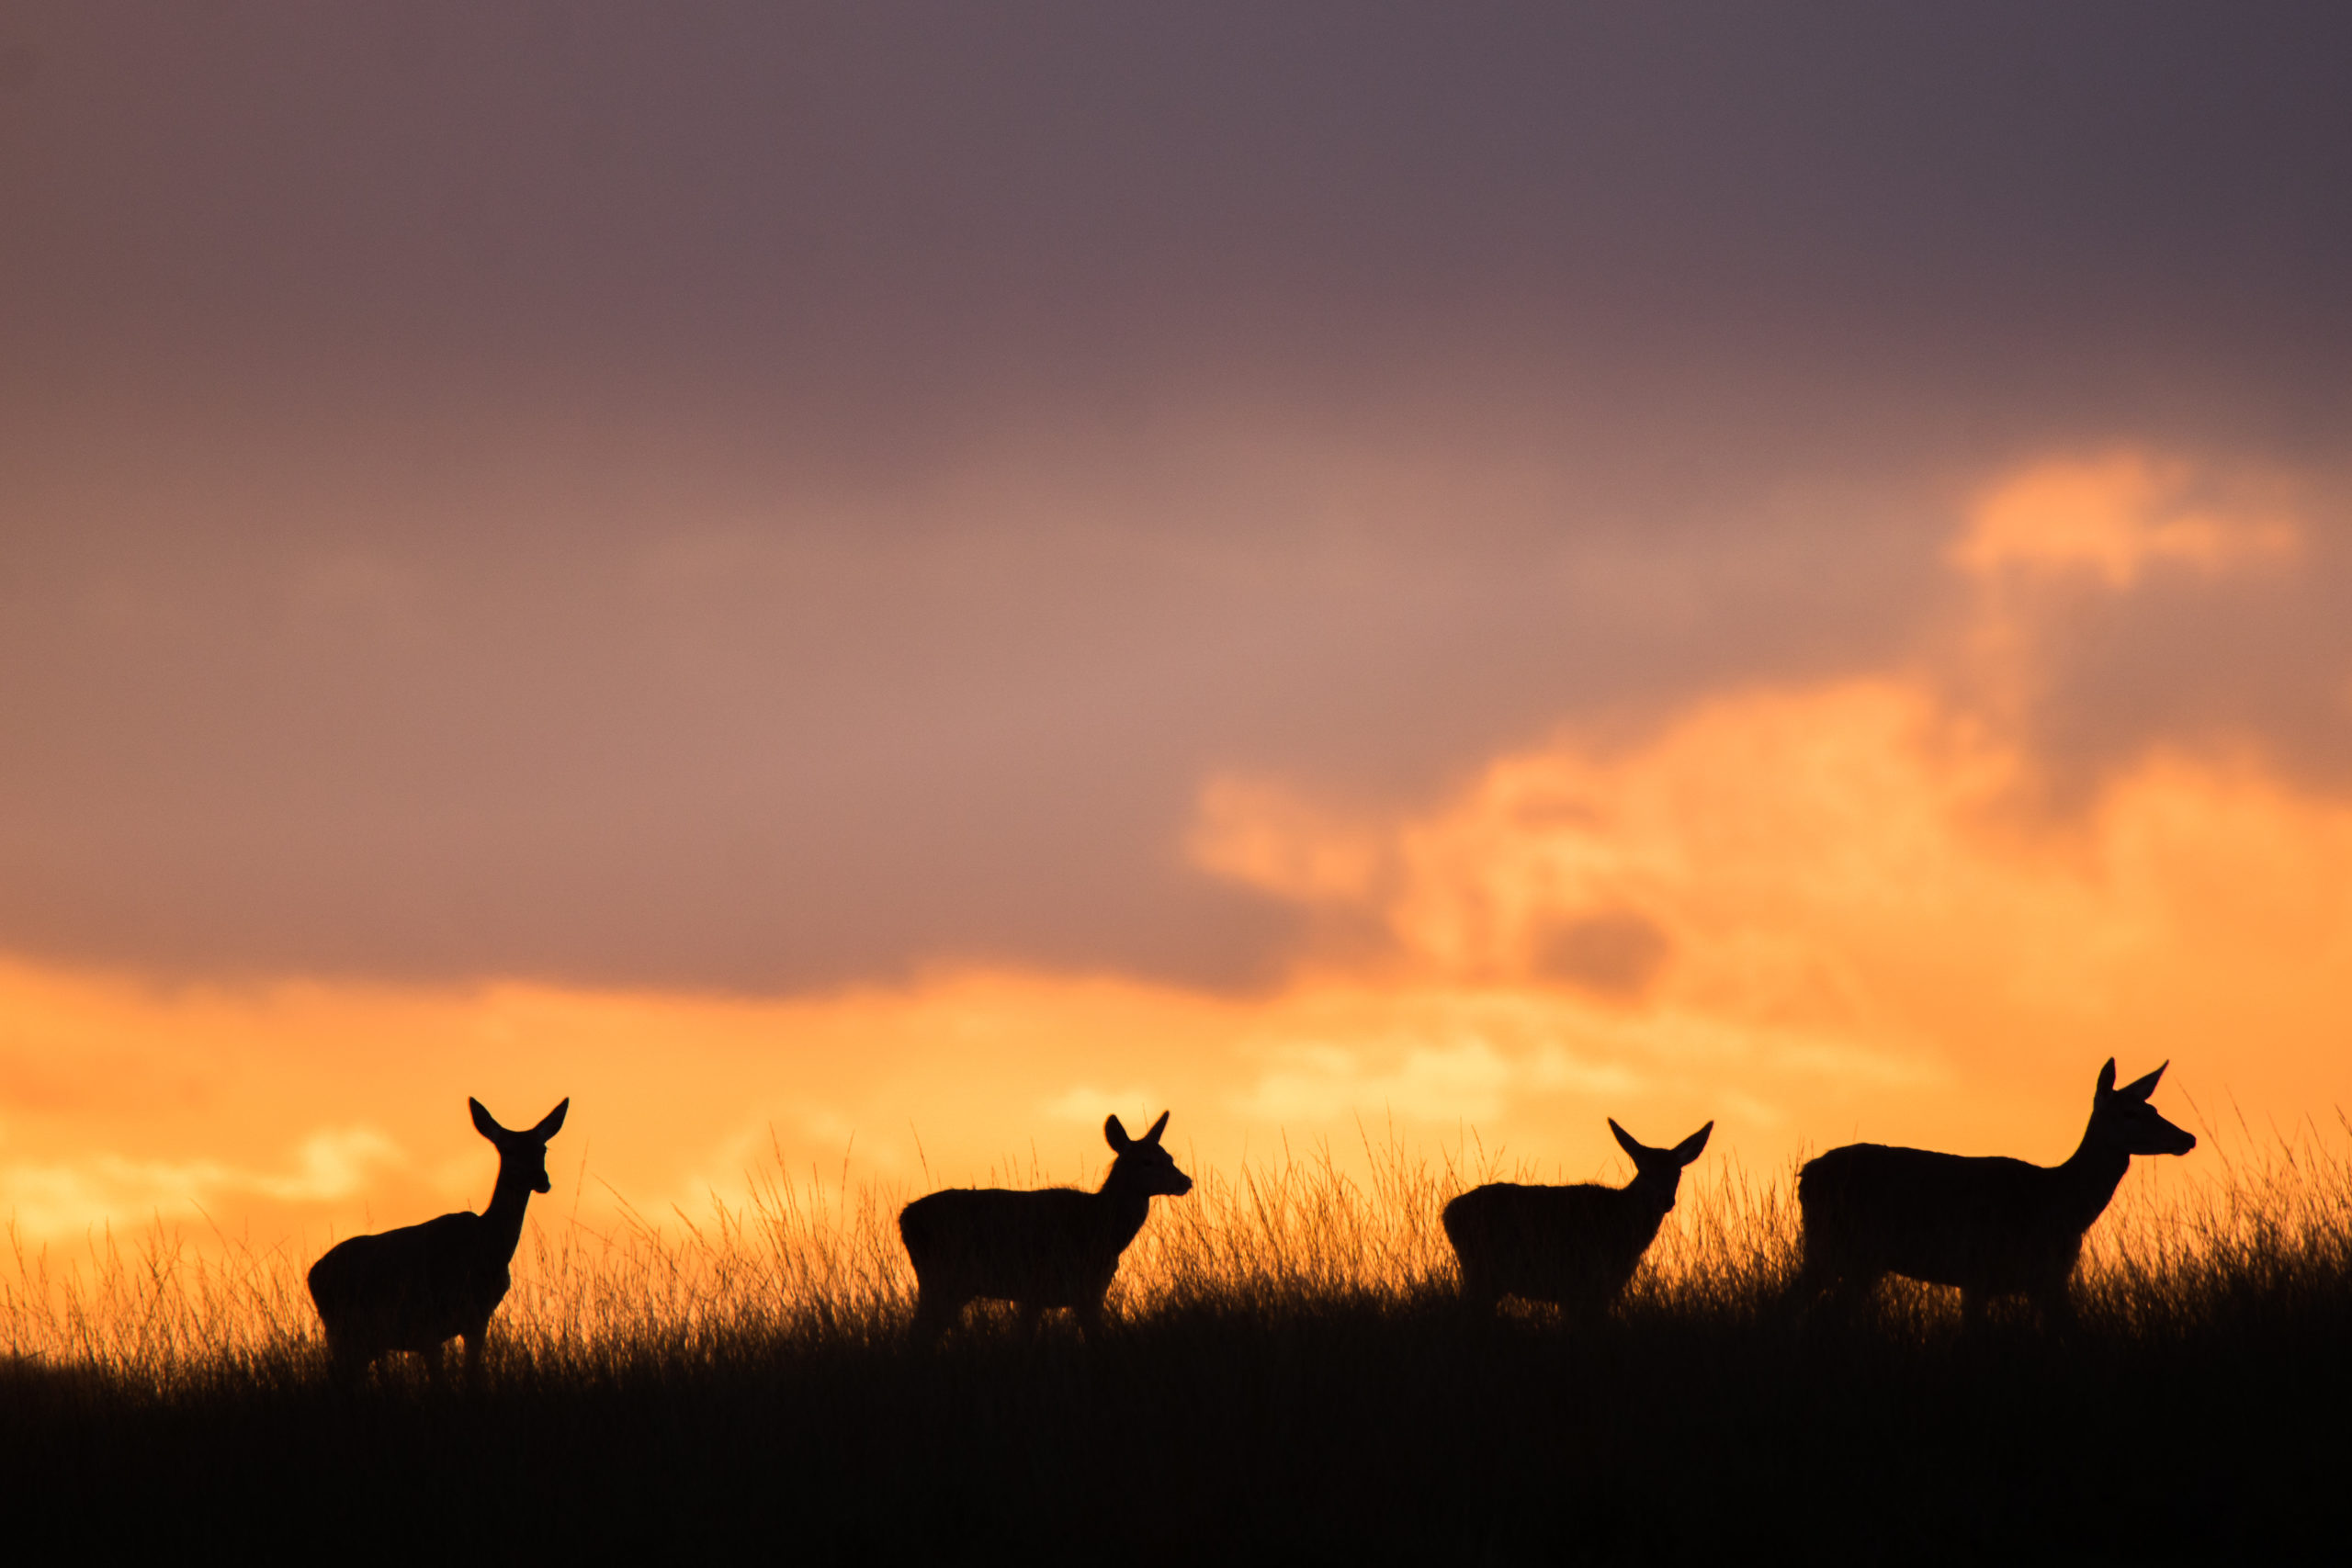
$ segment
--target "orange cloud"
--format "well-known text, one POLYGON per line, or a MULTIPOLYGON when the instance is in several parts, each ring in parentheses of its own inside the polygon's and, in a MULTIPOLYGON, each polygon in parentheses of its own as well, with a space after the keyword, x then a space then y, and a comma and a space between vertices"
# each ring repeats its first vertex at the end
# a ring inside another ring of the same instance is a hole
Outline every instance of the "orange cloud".
POLYGON ((1404 996, 1513 998, 1527 1039, 1625 1074, 1614 1086, 1716 1082, 1795 1117, 1882 1092, 2004 1097, 2065 1087, 2105 1055, 2180 1058, 2186 1081, 2324 1104, 2346 1088, 2333 1043, 2352 1021, 2352 996, 2338 995, 2352 939, 2352 813, 2241 766, 2164 757, 2117 781, 2086 820, 2039 825, 2007 807, 2023 761, 2007 743, 1946 713, 1928 688, 1891 681, 1724 698, 1686 716, 1637 751, 1603 759, 1571 742, 1499 761, 1447 808, 1398 829, 1401 883, 1384 908, 1404 996), (1642 932, 1639 984, 1558 963, 1556 933, 1591 921, 1642 932))
POLYGON ((2007 571, 2040 574, 2088 573, 2116 590, 2130 587, 2152 563, 2179 563, 2209 573, 2291 557, 2300 545, 2296 524, 2275 511, 2205 503, 2198 495, 2199 472, 2187 463, 2162 460, 2139 451, 2122 451, 2094 459, 2053 458, 2004 478, 1981 495, 1971 508, 1969 526, 1951 549, 1951 563, 1971 575, 1987 579, 2007 571))
MULTIPOLYGON (((314 986, 171 993, 13 965, 0 970, 10 1062, 38 1061, 48 1088, 0 1106, 0 1200, 34 1235, 198 1213, 322 1235, 481 1202, 493 1159, 461 1115, 467 1092, 521 1118, 570 1093, 576 1110, 556 1157, 561 1208, 695 1211, 781 1152, 789 1169, 917 1188, 986 1178, 1091 1179, 1101 1165, 1100 1117, 1173 1110, 1186 1157, 1224 1166, 1291 1138, 1353 1146, 1359 1117, 1421 1141, 1479 1135, 1573 1178, 1611 1170, 1604 1114, 1664 1138, 1718 1119, 1725 1151, 1766 1169, 1798 1148, 1862 1135, 2056 1158, 2065 1153, 2098 1060, 2177 1061, 2168 1090, 2293 1111, 2346 1099, 2342 1040, 2352 1020, 2352 811, 2245 770, 2165 758, 2118 782, 2085 821, 2037 828, 2001 808, 2018 758, 1997 739, 1951 718, 1924 688, 1882 680, 1719 698, 1632 750, 1604 755, 1572 740, 1498 761, 1453 799, 1385 829, 1393 884, 1363 891, 1390 945, 1364 963, 1314 962, 1265 996, 1216 997, 1112 978, 962 969, 892 987, 772 1001, 496 987, 435 993, 314 986)), ((1314 817, 1290 803, 1261 829, 1283 863, 1317 862, 1314 817)), ((1343 819, 1331 831, 1361 847, 1365 825, 1343 819)))
POLYGON ((1187 850, 1202 870, 1290 901, 1315 904, 1360 900, 1371 894, 1381 874, 1385 848, 1376 829, 1367 824, 1343 825, 1288 788, 1272 781, 1217 776, 1202 789, 1187 850))
MULTIPOLYGON (((1615 1170, 1604 1115, 1657 1141, 1717 1120, 1716 1150, 1768 1171, 1797 1150, 1863 1137, 2055 1159, 2070 1148, 2098 1063, 2111 1054, 2135 1073, 2171 1057, 2165 1094, 2293 1117, 2352 1101, 2352 807, 2232 757, 2154 752, 2062 822, 2019 808, 2033 764, 2013 728, 1963 706, 1928 674, 1894 673, 1713 694, 1628 745, 1562 737, 1488 761, 1453 794, 1405 813, 1329 809, 1288 781, 1226 773, 1204 782, 1188 846, 1195 864, 1351 933, 1306 949, 1287 979, 1260 995, 1213 994, 1120 977, 964 966, 888 986, 769 999, 499 985, 435 989, 310 983, 156 991, 125 979, 0 964, 0 1203, 34 1236, 196 1214, 319 1235, 481 1202, 494 1161, 462 1116, 469 1093, 514 1121, 571 1095, 575 1111, 554 1156, 564 1207, 694 1210, 780 1155, 789 1170, 915 1189, 968 1179, 1091 1179, 1104 1161, 1101 1117, 1176 1111, 1171 1136, 1188 1161, 1226 1166, 1293 1139, 1354 1145, 1359 1119, 1423 1141, 1478 1137, 1569 1179, 1615 1170)), ((2149 458, 2034 467, 1987 491, 1952 551, 1966 572, 2085 571, 2117 588, 2161 561, 2208 570, 2285 557, 2296 535, 2276 518, 2185 510, 2193 479, 2149 458)))

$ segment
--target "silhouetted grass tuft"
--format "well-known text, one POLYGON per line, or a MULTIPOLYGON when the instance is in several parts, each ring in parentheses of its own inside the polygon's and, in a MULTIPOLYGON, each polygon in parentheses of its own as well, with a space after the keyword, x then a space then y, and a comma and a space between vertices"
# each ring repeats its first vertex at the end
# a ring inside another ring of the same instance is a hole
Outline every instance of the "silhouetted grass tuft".
POLYGON ((905 1193, 764 1176, 745 1204, 657 1224, 624 1208, 615 1226, 534 1225, 480 1386, 399 1357, 356 1395, 330 1387, 302 1276, 308 1253, 161 1234, 128 1249, 103 1236, 71 1260, 18 1247, 0 1304, 0 1463, 18 1503, 120 1549, 197 1539, 314 1550, 322 1527, 345 1532, 363 1558, 514 1545, 594 1556, 742 1551, 843 1562, 973 1556, 994 1548, 1057 1559, 1106 1550, 1167 1562, 1283 1554, 1305 1560, 1676 1562, 1724 1554, 1971 1562, 2072 1551, 2102 1562, 2288 1551, 2331 1518, 2344 1460, 2352 1281, 2352 1143, 2312 1135, 2211 1160, 2200 1179, 2131 1185, 2095 1232, 2079 1281, 2083 1327, 2061 1341, 2018 1314, 1966 1334, 1947 1292, 1894 1284, 1859 1325, 1804 1328, 1781 1301, 1799 1237, 1792 1186, 1717 1160, 1694 1176, 1616 1314, 1589 1334, 1519 1303, 1487 1319, 1460 1309, 1438 1212, 1456 1190, 1498 1175, 1374 1148, 1362 1181, 1325 1156, 1198 1178, 1189 1199, 1159 1201, 1114 1289, 1115 1329, 1098 1343, 985 1312, 936 1352, 906 1343, 913 1285, 894 1226, 905 1193))

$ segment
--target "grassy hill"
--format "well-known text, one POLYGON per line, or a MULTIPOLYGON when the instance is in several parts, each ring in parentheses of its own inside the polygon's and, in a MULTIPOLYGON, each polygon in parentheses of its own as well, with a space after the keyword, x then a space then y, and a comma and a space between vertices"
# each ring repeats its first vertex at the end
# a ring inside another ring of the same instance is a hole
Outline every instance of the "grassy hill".
POLYGON ((1456 1308, 1435 1210, 1458 1182, 1388 1154, 1368 1185, 1318 1165, 1205 1180, 1192 1199, 1160 1202, 1123 1277, 1118 1328, 1100 1342, 984 1313, 937 1351, 905 1343, 910 1284, 888 1226, 895 1196, 770 1185, 756 1204, 695 1230, 537 1231, 484 1381, 434 1377, 409 1358, 356 1393, 328 1384, 293 1256, 235 1251, 207 1260, 165 1242, 66 1276, 21 1257, 0 1324, 16 1353, 0 1370, 0 1466, 19 1522, 45 1515, 113 1552, 240 1540, 313 1554, 331 1538, 367 1559, 454 1549, 855 1562, 1012 1553, 1041 1560, 1676 1562, 1725 1558, 1976 1562, 2067 1553, 2093 1562, 2236 1558, 2339 1534, 2352 1378, 2352 1186, 2341 1158, 2285 1147, 2161 1201, 2126 1197, 2101 1224, 2079 1283, 2085 1325, 2062 1341, 2018 1316, 1965 1334, 1943 1292, 1894 1286, 1864 1323, 1805 1326, 1780 1301, 1794 1229, 1784 1184, 1748 1189, 1735 1175, 1690 1190, 1619 1314, 1585 1333, 1536 1308, 1476 1321, 1456 1308))

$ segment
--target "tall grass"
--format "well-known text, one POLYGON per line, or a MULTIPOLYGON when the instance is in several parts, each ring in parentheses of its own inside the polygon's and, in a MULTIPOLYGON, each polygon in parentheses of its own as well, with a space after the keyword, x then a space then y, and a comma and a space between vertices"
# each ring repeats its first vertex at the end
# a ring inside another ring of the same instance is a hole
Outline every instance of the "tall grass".
POLYGON ((473 1555, 777 1557, 849 1562, 1118 1555, 1142 1561, 1556 1562, 2158 1560, 2280 1556, 2336 1524, 2333 1498, 2352 1450, 2352 1140, 2307 1130, 2298 1140, 2239 1141, 2188 1180, 2135 1175, 2094 1234, 2078 1280, 2082 1332, 2050 1337, 2009 1323, 1966 1334, 1947 1292, 1894 1283, 1870 1321, 1803 1335, 1777 1309, 1799 1239, 1790 1171, 1758 1177, 1719 1159, 1693 1177, 1611 1321, 1574 1327, 1525 1305, 1482 1323, 1460 1313, 1438 1213, 1454 1191, 1510 1171, 1482 1156, 1425 1159, 1391 1140, 1343 1163, 1322 1153, 1196 1176, 1190 1197, 1159 1202, 1119 1273, 1116 1331, 1096 1342, 976 1309, 969 1329, 934 1351, 908 1342, 913 1285, 894 1225, 905 1191, 764 1170, 741 1202, 656 1218, 617 1205, 609 1223, 535 1209, 481 1383, 431 1378, 409 1357, 356 1393, 331 1384, 302 1277, 313 1248, 167 1232, 60 1253, 17 1247, 0 1288, 0 1467, 13 1505, 121 1549, 180 1550, 190 1538, 410 1562, 464 1541, 473 1555))
MULTIPOLYGON (((616 1200, 605 1224, 534 1212, 494 1330, 500 1364, 552 1371, 892 1341, 911 1312, 914 1282, 895 1227, 906 1190, 790 1174, 778 1158, 751 1176, 748 1199, 656 1220, 616 1200)), ((1438 1216, 1455 1193, 1507 1172, 1481 1156, 1417 1155, 1394 1139, 1365 1143, 1361 1179, 1324 1150, 1230 1171, 1201 1170, 1190 1197, 1162 1201, 1124 1260, 1112 1300, 1115 1314, 1136 1324, 1180 1314, 1262 1318, 1339 1310, 1414 1312, 1452 1297, 1454 1264, 1438 1216)), ((2117 1336, 2178 1336, 2352 1304, 2352 1136, 2301 1135, 2222 1144, 2202 1178, 2161 1184, 2135 1173, 2090 1236, 2076 1284, 2088 1326, 2117 1336)), ((323 1354, 304 1278, 311 1248, 159 1225, 130 1241, 102 1233, 74 1252, 29 1247, 12 1232, 8 1271, 0 1278, 0 1355, 57 1370, 78 1369, 161 1389, 195 1377, 311 1375, 323 1354)), ((1770 1311, 1794 1265, 1800 1239, 1792 1171, 1767 1180, 1721 1160, 1690 1178, 1628 1292, 1623 1315, 1747 1324, 1770 1311)), ((1950 1292, 1890 1282, 1878 1327, 1897 1339, 1947 1333, 1958 1321, 1950 1292)))
POLYGON ((2222 1137, 2206 1126, 2203 1145, 2218 1168, 2208 1175, 2128 1187, 2090 1235, 2080 1285, 2088 1312, 2113 1331, 2145 1337, 2257 1335, 2265 1325, 2335 1318, 2352 1325, 2352 1128, 2340 1118, 2332 1133, 2313 1124, 2258 1139, 2242 1125, 2222 1137))
POLYGON ((316 1319, 301 1276, 306 1260, 287 1247, 256 1247, 246 1239, 155 1226, 128 1244, 110 1230, 92 1235, 78 1254, 28 1247, 10 1224, 11 1275, 0 1280, 0 1355, 52 1368, 107 1373, 160 1387, 199 1374, 281 1370, 306 1358, 316 1337, 316 1319))

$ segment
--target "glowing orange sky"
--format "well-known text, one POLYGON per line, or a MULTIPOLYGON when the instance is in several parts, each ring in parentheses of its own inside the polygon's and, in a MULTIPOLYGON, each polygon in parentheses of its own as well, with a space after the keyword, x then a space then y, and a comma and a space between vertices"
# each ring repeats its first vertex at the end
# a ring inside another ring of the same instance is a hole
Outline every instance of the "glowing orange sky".
POLYGON ((616 1193, 652 1215, 740 1190, 743 1171, 780 1151, 788 1168, 920 1187, 1001 1172, 1080 1179, 1099 1167, 1101 1117, 1174 1111, 1174 1144, 1208 1164, 1328 1141, 1346 1156, 1364 1125, 1429 1150, 1477 1143, 1570 1179, 1615 1171, 1602 1117, 1661 1142, 1717 1121, 1713 1154, 1769 1172, 1798 1150, 1860 1137, 2055 1159, 2072 1147, 2098 1063, 2112 1054, 2132 1073, 2169 1058, 2168 1109, 2291 1118, 2352 1101, 2352 803, 2296 785, 2247 750, 2156 750, 2079 805, 2052 806, 2013 726, 2051 614, 2165 578, 2295 572, 2303 525, 2271 502, 2221 506, 2188 464, 2131 450, 2038 461, 1982 486, 1955 521, 1947 553, 1968 607, 1957 634, 1928 638, 1901 666, 1808 684, 1748 685, 1704 694, 1636 734, 1578 735, 1492 758, 1408 810, 1326 803, 1284 778, 1204 775, 1184 851, 1200 870, 1297 906, 1308 925, 1290 972, 1261 991, 1216 991, 1098 973, 964 964, 881 984, 765 998, 514 984, 145 981, 17 960, 0 967, 0 1202, 36 1240, 163 1217, 318 1235, 481 1201, 492 1161, 461 1114, 469 1092, 516 1122, 571 1095, 555 1202, 602 1213, 616 1193))
POLYGON ((492 1163, 465 1097, 519 1122, 571 1096, 552 1208, 692 1210, 765 1159, 888 1184, 1094 1173, 1102 1116, 1172 1113, 1172 1145, 1207 1165, 1371 1134, 1574 1179, 1623 1172, 1604 1116, 1661 1142, 1717 1121, 1706 1159, 1770 1172, 1796 1150, 1859 1136, 2060 1157, 2100 1061, 2175 1062, 2161 1104, 2328 1122, 2343 1082, 2352 722, 2346 14, 2274 17, 2151 0, 2132 18, 2014 0, 1804 17, 1760 6, 1385 8, 1283 5, 942 6, 181 7, 26 0, 0 14, 0 1202, 29 1239, 164 1218, 306 1240, 482 1201, 492 1163))

